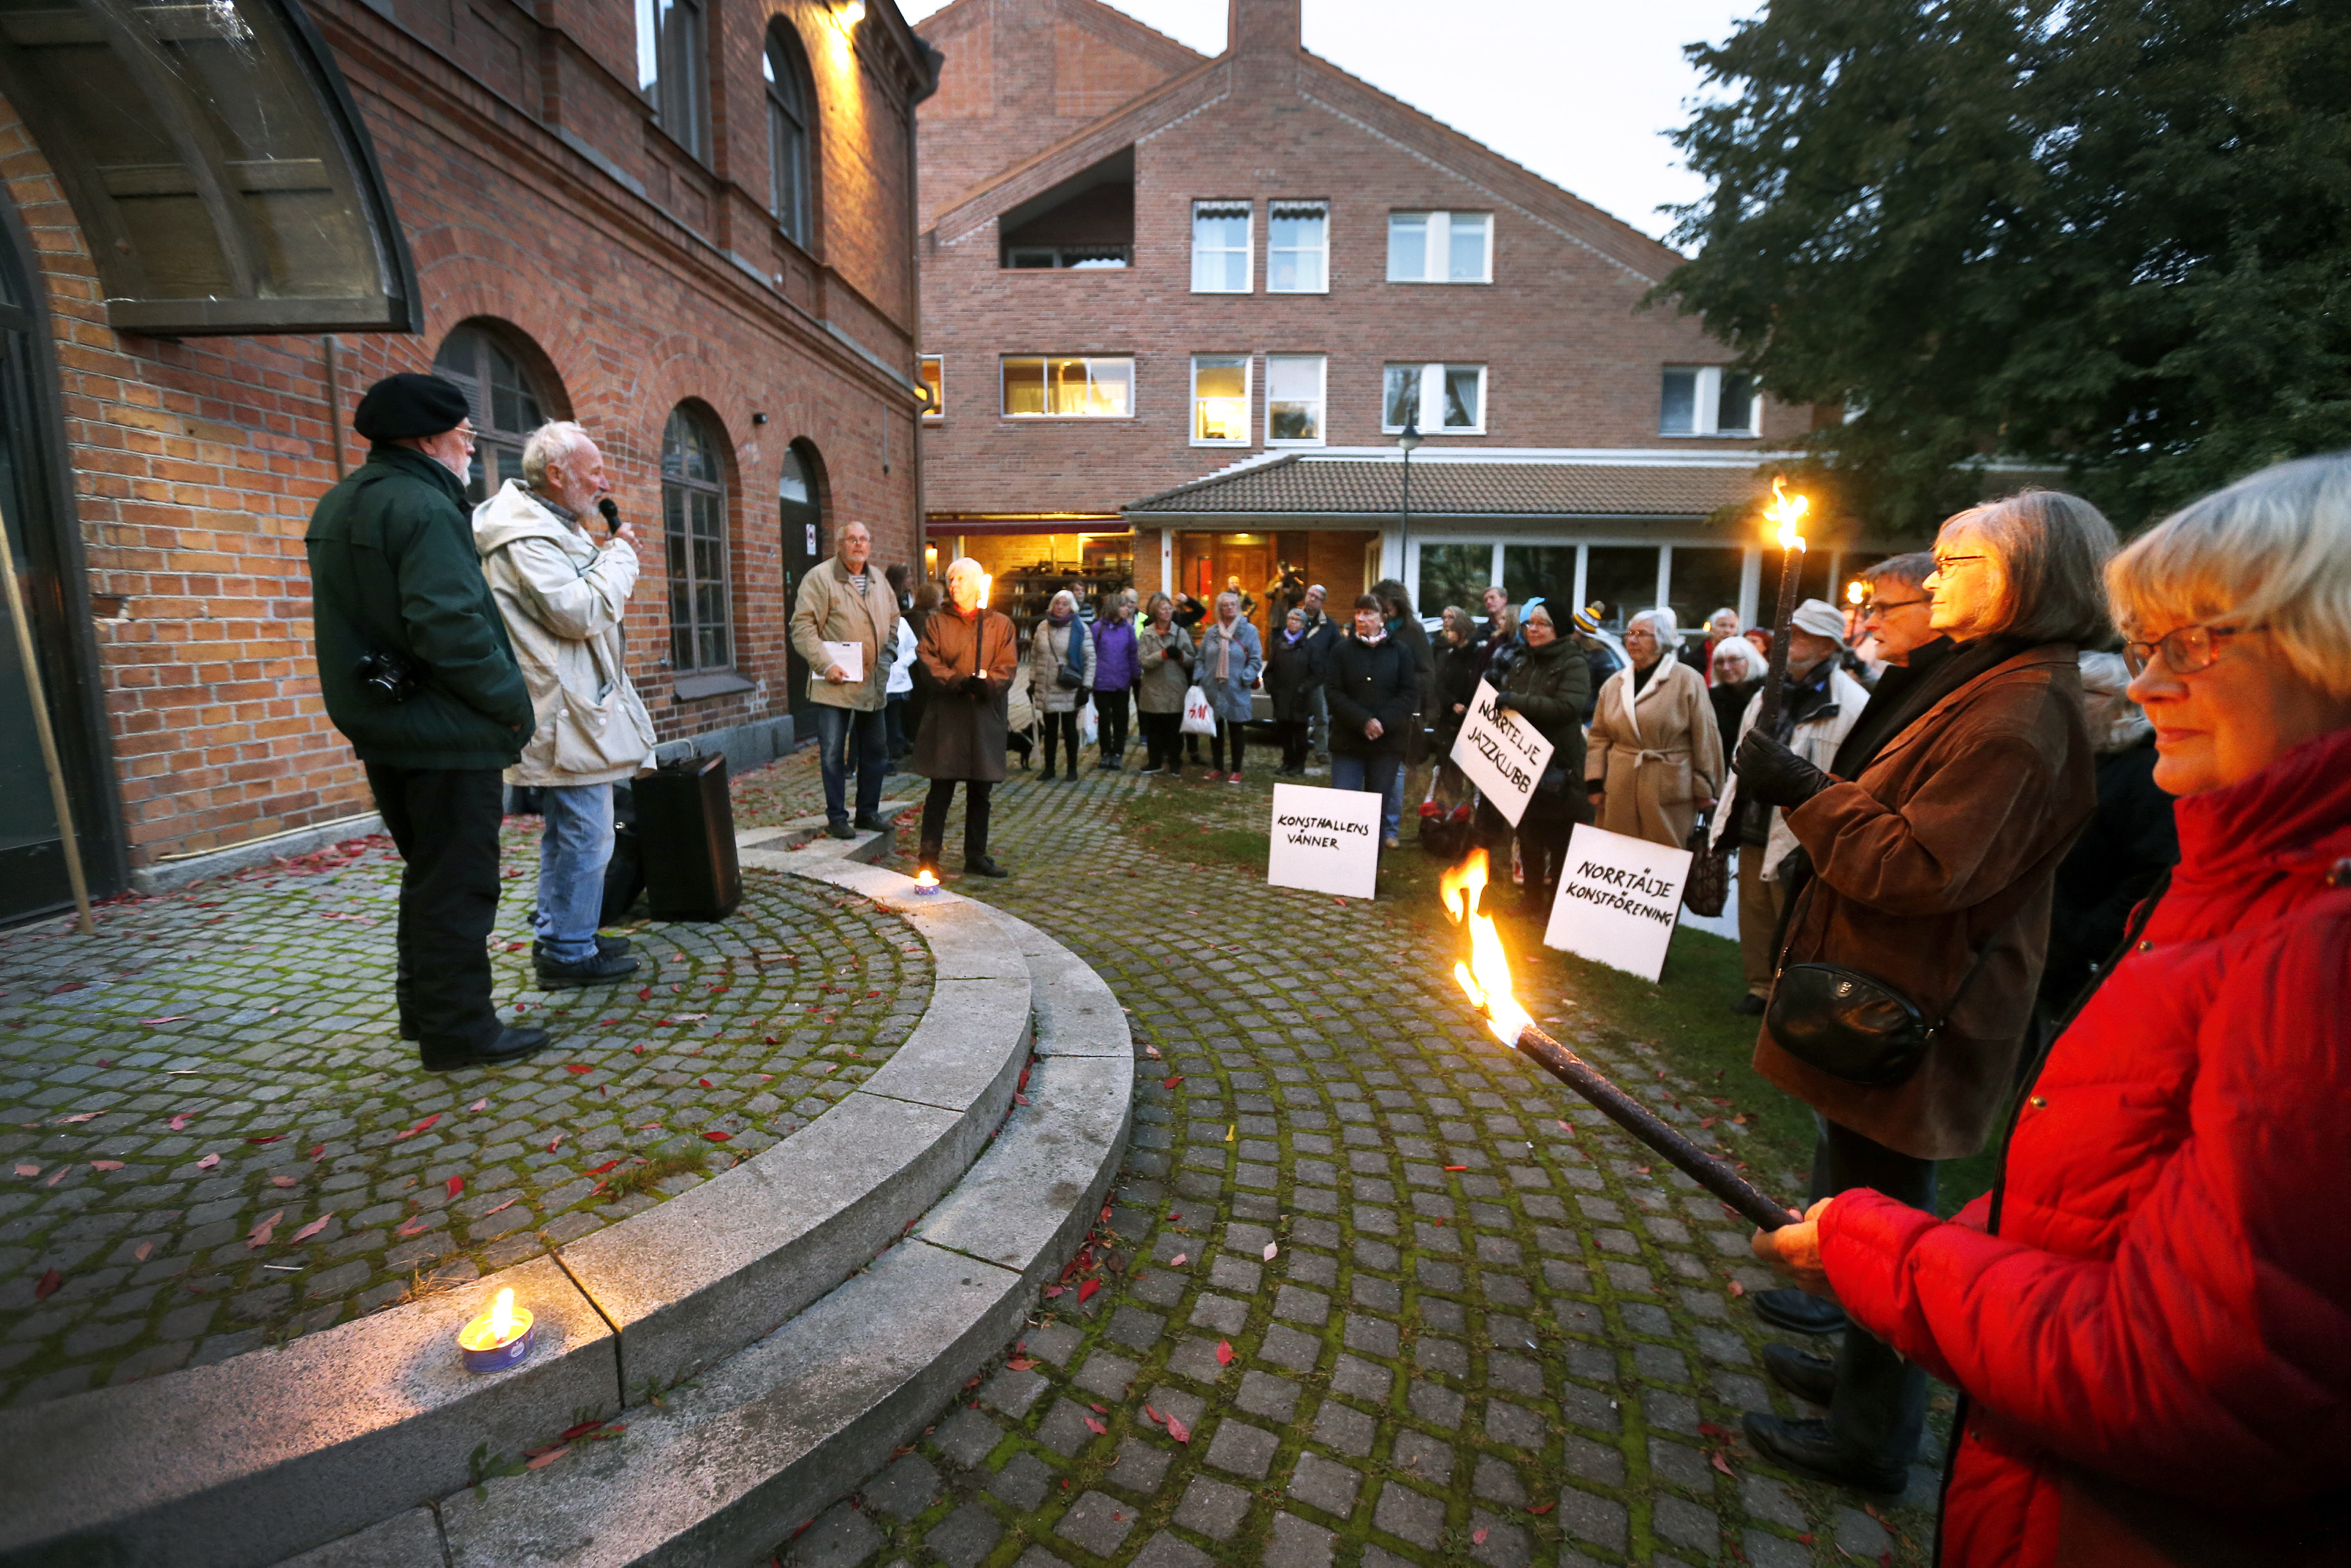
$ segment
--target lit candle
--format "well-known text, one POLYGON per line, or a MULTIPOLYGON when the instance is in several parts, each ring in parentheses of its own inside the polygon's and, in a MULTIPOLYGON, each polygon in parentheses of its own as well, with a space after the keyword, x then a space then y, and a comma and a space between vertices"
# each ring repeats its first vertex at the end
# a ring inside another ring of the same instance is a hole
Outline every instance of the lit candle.
POLYGON ((496 1372, 517 1365, 528 1357, 533 1343, 535 1319, 529 1310, 514 1307, 512 1288, 500 1289, 488 1311, 465 1326, 459 1333, 458 1341, 466 1370, 476 1373, 496 1372))
POLYGON ((919 894, 927 895, 935 894, 939 889, 939 879, 929 867, 920 867, 914 879, 915 892, 919 894))
POLYGON ((1764 511, 1765 519, 1777 525, 1777 538, 1782 551, 1782 569, 1767 677, 1755 728, 1763 735, 1774 736, 1786 677, 1789 635, 1800 590, 1801 564, 1807 545, 1797 526, 1810 507, 1806 497, 1786 493, 1782 478, 1774 476, 1772 502, 1764 511))

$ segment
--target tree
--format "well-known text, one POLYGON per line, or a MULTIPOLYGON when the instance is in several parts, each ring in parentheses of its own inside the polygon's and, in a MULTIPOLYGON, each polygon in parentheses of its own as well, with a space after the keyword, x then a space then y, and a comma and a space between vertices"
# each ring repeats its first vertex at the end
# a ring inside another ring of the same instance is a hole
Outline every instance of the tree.
POLYGON ((1675 138, 1711 193, 1679 211, 1674 240, 1696 252, 1657 291, 1701 319, 1779 398, 1851 410, 1808 438, 1809 458, 1839 502, 1883 528, 1917 529, 1977 497, 1986 460, 2009 457, 2059 465, 2127 528, 2275 459, 2351 444, 2351 4, 2322 0, 1775 0, 1765 16, 1687 54, 1727 96, 1701 108, 1675 138))

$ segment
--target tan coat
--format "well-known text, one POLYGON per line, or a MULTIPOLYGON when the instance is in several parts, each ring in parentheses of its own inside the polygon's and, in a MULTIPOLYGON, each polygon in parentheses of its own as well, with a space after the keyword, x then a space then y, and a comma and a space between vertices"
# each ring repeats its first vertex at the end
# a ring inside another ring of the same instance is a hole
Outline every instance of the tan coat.
POLYGON ((865 711, 880 710, 885 704, 889 666, 896 653, 895 629, 899 612, 894 595, 879 568, 868 564, 868 585, 862 602, 849 582, 849 575, 836 555, 810 570, 802 580, 789 623, 791 645, 810 668, 810 699, 815 703, 865 711), (833 661, 820 646, 826 642, 862 643, 863 680, 835 684, 823 678, 833 661))
POLYGON ((1662 659, 1635 701, 1632 696, 1630 665, 1604 682, 1588 737, 1586 778, 1598 780, 1605 792, 1595 824, 1607 831, 1677 847, 1686 844, 1695 821, 1698 801, 1719 796, 1725 771, 1721 742, 1704 680, 1698 673, 1669 656, 1662 659))
POLYGON ((1890 1089, 1865 1089, 1815 1071, 1784 1052, 1764 1029, 1753 1057, 1757 1071, 1833 1121, 1903 1153, 1923 1159, 1959 1158, 1979 1149, 2012 1082, 2044 959, 2054 870, 2095 807, 2095 756, 2086 732, 2075 648, 2054 643, 2020 653, 1945 697, 1887 743, 1857 780, 1834 784, 1785 816, 1816 870, 1792 913, 1784 963, 1829 962, 1856 969, 1897 988, 1933 1021, 1949 1009, 1977 949, 1985 956, 1941 1036, 1908 1082, 1890 1089))

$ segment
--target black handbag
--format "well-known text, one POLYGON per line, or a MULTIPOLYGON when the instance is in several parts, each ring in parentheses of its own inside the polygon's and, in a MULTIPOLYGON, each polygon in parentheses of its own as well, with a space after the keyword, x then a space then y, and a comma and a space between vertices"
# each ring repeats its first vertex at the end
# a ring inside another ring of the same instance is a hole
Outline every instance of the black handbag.
POLYGON ((1798 1060, 1831 1076, 1865 1088, 1891 1088, 1905 1083, 1939 1037, 1989 947, 1977 952, 1943 1016, 1931 1023, 1915 1003, 1891 985, 1858 970, 1834 964, 1802 963, 1786 966, 1778 972, 1765 1014, 1765 1026, 1781 1048, 1798 1060))
POLYGON ((1726 827, 1719 847, 1709 843, 1709 825, 1702 817, 1695 824, 1686 846, 1693 855, 1683 897, 1684 905, 1695 915, 1708 918, 1720 915, 1728 899, 1729 877, 1729 855, 1737 834, 1726 827))

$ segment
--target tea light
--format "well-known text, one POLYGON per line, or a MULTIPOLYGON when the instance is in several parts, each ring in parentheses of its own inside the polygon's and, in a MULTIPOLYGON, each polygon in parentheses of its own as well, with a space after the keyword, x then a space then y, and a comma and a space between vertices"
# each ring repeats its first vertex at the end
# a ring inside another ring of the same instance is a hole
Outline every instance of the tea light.
POLYGON ((939 879, 928 867, 919 868, 914 880, 914 890, 918 894, 930 895, 938 893, 940 885, 939 879))
POLYGON ((470 1373, 498 1372, 518 1364, 528 1357, 533 1345, 534 1316, 528 1310, 514 1307, 512 1288, 500 1289, 488 1311, 462 1328, 457 1338, 465 1365, 470 1373))

